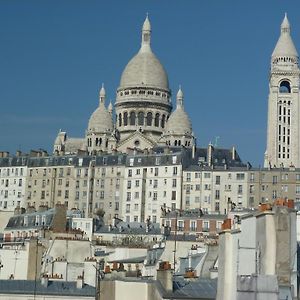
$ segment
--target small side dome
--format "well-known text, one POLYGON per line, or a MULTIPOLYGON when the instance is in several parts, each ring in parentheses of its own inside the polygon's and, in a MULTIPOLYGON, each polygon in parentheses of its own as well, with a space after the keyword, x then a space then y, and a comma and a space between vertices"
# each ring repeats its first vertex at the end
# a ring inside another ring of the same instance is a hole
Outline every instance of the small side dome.
POLYGON ((184 134, 192 135, 192 125, 187 113, 185 112, 183 104, 183 93, 181 89, 182 88, 180 88, 177 94, 177 105, 176 109, 170 116, 169 120, 167 121, 166 126, 165 133, 169 134, 178 135, 186 135, 184 134))
POLYGON ((102 132, 113 131, 113 122, 111 114, 108 111, 105 106, 105 90, 103 85, 102 87, 99 94, 99 95, 100 100, 99 107, 94 111, 89 120, 88 127, 88 131, 97 132, 102 132))

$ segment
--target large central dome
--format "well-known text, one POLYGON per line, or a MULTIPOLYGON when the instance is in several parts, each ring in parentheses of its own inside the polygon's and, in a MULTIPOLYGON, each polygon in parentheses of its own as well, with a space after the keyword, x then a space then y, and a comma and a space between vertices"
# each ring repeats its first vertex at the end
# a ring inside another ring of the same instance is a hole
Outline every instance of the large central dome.
POLYGON ((120 84, 120 88, 135 87, 141 87, 141 86, 158 88, 160 89, 169 90, 168 76, 164 68, 160 62, 152 51, 150 45, 151 32, 151 28, 150 23, 148 17, 147 17, 143 25, 142 36, 142 42, 141 47, 139 51, 129 62, 125 68, 122 74, 120 84))

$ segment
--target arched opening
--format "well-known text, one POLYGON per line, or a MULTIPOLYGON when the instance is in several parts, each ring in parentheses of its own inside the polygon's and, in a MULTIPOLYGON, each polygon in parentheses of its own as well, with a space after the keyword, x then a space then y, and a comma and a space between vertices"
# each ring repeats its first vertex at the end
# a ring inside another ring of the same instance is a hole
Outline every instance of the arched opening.
POLYGON ((159 127, 159 113, 156 113, 155 118, 155 119, 154 123, 155 127, 159 127))
POLYGON ((124 112, 124 126, 127 126, 128 124, 128 113, 126 112, 124 112))
POLYGON ((178 140, 178 146, 182 145, 181 144, 181 140, 178 140))
POLYGON ((102 143, 102 138, 99 138, 99 147, 102 143))
POLYGON ((131 112, 130 115, 130 125, 135 125, 136 117, 136 116, 135 112, 131 112))
POLYGON ((161 123, 161 127, 164 128, 165 126, 165 115, 162 115, 161 123))
POLYGON ((98 141, 99 141, 97 137, 96 139, 96 146, 98 146, 98 141))
POLYGON ((287 81, 283 81, 280 83, 279 92, 282 93, 289 93, 291 92, 290 83, 287 81))
POLYGON ((138 115, 138 125, 144 125, 144 113, 143 112, 139 112, 138 115))
POLYGON ((177 140, 175 140, 174 145, 177 146, 177 140))
POLYGON ((149 112, 147 114, 147 126, 152 126, 152 114, 153 113, 149 112))
POLYGON ((119 117, 119 126, 122 126, 122 116, 120 112, 119 117))

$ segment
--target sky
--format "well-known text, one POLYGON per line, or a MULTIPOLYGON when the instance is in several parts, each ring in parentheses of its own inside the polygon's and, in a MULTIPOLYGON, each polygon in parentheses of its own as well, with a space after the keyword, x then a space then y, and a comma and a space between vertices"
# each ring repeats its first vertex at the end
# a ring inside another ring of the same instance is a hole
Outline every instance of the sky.
POLYGON ((98 95, 101 84, 105 84, 108 106, 109 100, 115 101, 115 95, 123 69, 140 48, 142 24, 148 12, 152 27, 152 49, 167 71, 174 105, 178 86, 182 86, 185 98, 185 108, 191 119, 198 146, 206 148, 210 141, 218 147, 227 148, 235 146, 242 160, 256 166, 262 165, 266 144, 268 82, 270 66, 270 57, 279 36, 282 19, 287 11, 292 28, 292 36, 296 46, 300 50, 300 2, 295 0, 277 1, 246 1, 220 0, 216 1, 184 0, 147 1, 143 0, 78 1, 74 0, 48 1, 0 0, 0 150, 14 152, 19 149, 25 152, 41 148, 52 152, 53 143, 59 130, 64 130, 72 137, 83 137, 91 114, 98 106, 98 95))

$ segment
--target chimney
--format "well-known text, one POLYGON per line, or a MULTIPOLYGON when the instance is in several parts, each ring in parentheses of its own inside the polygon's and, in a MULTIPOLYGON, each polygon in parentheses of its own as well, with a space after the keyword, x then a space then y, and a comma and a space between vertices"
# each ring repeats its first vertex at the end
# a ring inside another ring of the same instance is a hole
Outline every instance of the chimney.
POLYGON ((159 263, 159 268, 157 271, 157 280, 161 283, 165 290, 170 292, 173 291, 173 274, 170 263, 166 261, 162 261, 164 262, 159 263))
POLYGON ((212 166, 213 156, 213 151, 214 149, 212 144, 211 143, 208 145, 207 154, 207 160, 208 166, 212 166))
POLYGON ((236 160, 236 151, 234 145, 232 148, 232 159, 233 161, 236 160))
POLYGON ((78 289, 82 289, 83 287, 83 277, 84 276, 80 275, 77 277, 76 284, 76 288, 78 289))
POLYGON ((48 283, 49 279, 47 274, 43 274, 41 278, 41 284, 42 286, 47 288, 48 287, 48 283))
POLYGON ((196 158, 195 157, 196 150, 196 146, 197 145, 193 144, 192 149, 192 159, 196 158))
POLYGON ((222 224, 221 229, 224 230, 230 230, 231 228, 231 219, 225 219, 222 224))

